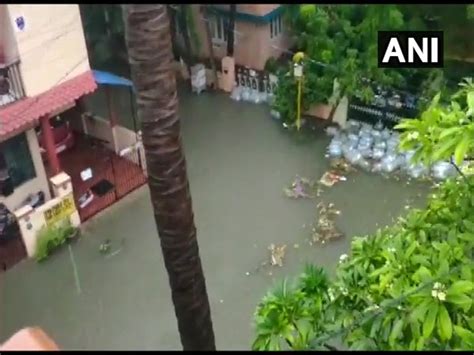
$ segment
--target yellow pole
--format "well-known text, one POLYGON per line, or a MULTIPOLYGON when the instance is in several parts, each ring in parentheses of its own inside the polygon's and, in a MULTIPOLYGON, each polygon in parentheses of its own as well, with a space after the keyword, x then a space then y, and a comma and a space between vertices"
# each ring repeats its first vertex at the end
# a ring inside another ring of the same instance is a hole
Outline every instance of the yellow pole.
MULTIPOLYGON (((297 109, 296 126, 298 131, 300 130, 301 126, 301 115, 302 83, 303 78, 302 75, 302 69, 300 66, 300 73, 297 77, 297 86, 298 84, 297 93, 297 109)), ((299 65, 302 61, 304 57, 304 53, 302 52, 297 52, 293 57, 293 61, 294 63, 299 65)), ((296 76, 296 71, 295 74, 296 76)))

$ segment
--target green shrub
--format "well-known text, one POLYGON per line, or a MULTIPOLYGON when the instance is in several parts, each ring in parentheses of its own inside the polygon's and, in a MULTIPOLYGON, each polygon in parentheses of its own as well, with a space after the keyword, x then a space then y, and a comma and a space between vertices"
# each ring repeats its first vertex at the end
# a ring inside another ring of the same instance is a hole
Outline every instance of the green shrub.
POLYGON ((278 69, 278 64, 277 60, 273 57, 270 57, 266 62, 264 68, 265 71, 273 74, 277 74, 276 73, 278 69))
POLYGON ((378 231, 373 235, 354 238, 349 255, 342 255, 334 280, 329 280, 322 271, 315 268, 307 268, 303 276, 293 286, 285 282, 283 287, 265 297, 257 309, 255 317, 257 336, 253 346, 253 350, 286 349, 322 349, 336 342, 355 350, 466 350, 474 348, 474 309, 473 305, 474 281, 474 178, 470 177, 470 184, 462 183, 459 179, 447 181, 431 196, 425 209, 414 209, 392 226, 378 231))
POLYGON ((46 226, 41 229, 38 234, 36 249, 35 258, 38 262, 45 260, 52 252, 54 250, 65 243, 76 231, 76 228, 71 225, 70 221, 67 218, 64 222, 59 224, 55 226, 46 226))

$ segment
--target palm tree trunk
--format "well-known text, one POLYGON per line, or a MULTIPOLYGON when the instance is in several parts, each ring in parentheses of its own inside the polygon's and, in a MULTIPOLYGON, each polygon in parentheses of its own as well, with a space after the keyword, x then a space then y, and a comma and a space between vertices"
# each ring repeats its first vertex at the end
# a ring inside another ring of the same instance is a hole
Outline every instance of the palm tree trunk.
POLYGON ((172 67, 172 50, 169 20, 165 5, 148 4, 123 5, 126 28, 126 38, 134 85, 137 92, 137 104, 138 114, 141 121, 148 174, 148 180, 155 219, 161 244, 165 266, 168 273, 174 307, 182 344, 184 350, 215 350, 215 342, 205 281, 200 258, 193 215, 192 205, 184 155, 181 142, 180 123, 178 116, 178 102, 175 76, 172 67))
POLYGON ((235 24, 236 8, 237 4, 231 4, 230 6, 229 23, 229 27, 227 30, 227 56, 232 57, 234 54, 234 36, 235 24))

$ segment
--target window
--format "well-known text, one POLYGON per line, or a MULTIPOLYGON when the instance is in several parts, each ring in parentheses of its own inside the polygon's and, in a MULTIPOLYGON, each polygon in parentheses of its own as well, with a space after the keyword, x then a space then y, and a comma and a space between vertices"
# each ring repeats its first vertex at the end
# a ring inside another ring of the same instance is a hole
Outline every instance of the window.
POLYGON ((4 171, 6 170, 11 179, 12 184, 14 188, 36 177, 35 168, 31 156, 26 136, 25 134, 20 134, 4 142, 0 143, 0 168, 4 171))
POLYGON ((279 15, 270 21, 270 26, 271 38, 274 38, 280 35, 282 31, 282 19, 281 15, 279 15))
POLYGON ((210 26, 212 41, 218 43, 227 42, 228 21, 222 17, 218 16, 214 16, 210 18, 210 26))

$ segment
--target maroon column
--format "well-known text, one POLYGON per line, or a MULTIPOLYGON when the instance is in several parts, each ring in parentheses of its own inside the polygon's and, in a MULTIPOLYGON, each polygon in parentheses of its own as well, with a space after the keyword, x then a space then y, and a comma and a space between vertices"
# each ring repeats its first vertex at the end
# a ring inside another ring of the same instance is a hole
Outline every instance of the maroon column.
POLYGON ((49 121, 49 116, 43 116, 40 120, 41 122, 42 134, 48 161, 51 169, 52 174, 55 175, 59 173, 61 169, 60 170, 60 165, 56 150, 54 139, 53 131, 49 121))

